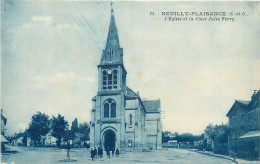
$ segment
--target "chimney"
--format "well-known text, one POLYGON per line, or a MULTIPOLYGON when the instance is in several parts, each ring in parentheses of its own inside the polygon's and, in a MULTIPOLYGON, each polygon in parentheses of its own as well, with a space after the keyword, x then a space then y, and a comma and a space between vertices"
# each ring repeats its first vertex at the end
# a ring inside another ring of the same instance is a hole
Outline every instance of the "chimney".
POLYGON ((137 95, 139 95, 139 91, 137 91, 137 95))

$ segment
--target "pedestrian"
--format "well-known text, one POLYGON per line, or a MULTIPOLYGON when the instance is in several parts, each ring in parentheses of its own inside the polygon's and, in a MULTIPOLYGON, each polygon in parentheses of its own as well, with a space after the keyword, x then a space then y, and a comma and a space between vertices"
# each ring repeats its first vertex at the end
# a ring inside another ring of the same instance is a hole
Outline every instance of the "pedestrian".
POLYGON ((236 153, 234 151, 233 156, 233 160, 236 161, 236 153))
POLYGON ((101 159, 102 156, 101 151, 101 147, 98 147, 98 155, 101 159))
POLYGON ((111 151, 112 151, 112 156, 113 158, 114 154, 115 149, 113 147, 111 151))
POLYGON ((103 155, 103 149, 104 148, 100 147, 101 154, 101 158, 103 155))
POLYGON ((95 157, 93 148, 92 147, 90 151, 91 155, 91 159, 94 160, 95 157))
POLYGON ((119 149, 117 147, 115 153, 118 158, 119 155, 119 149))
POLYGON ((106 153, 108 158, 110 158, 110 152, 107 148, 106 153))
POLYGON ((78 143, 79 148, 81 148, 81 142, 79 140, 78 143))
POLYGON ((96 158, 97 154, 97 150, 95 146, 94 151, 94 158, 96 158))

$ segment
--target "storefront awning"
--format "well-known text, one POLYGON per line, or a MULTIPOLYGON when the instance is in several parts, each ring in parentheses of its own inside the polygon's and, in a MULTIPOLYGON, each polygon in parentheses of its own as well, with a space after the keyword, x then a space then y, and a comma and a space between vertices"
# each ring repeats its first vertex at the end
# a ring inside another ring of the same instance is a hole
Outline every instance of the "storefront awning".
POLYGON ((8 141, 2 134, 1 137, 1 143, 8 143, 8 141))
POLYGON ((240 138, 245 138, 256 137, 260 137, 260 130, 256 131, 251 131, 239 137, 240 138))

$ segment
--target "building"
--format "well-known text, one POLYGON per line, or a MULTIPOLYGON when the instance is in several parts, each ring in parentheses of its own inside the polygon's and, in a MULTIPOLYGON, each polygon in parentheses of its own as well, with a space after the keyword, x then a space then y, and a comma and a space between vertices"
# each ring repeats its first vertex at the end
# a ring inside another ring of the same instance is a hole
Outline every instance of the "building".
POLYGON ((5 148, 4 144, 9 143, 9 141, 3 136, 5 135, 5 131, 6 129, 5 128, 7 121, 6 117, 4 117, 2 108, 1 110, 1 151, 2 153, 5 152, 5 148))
POLYGON ((47 146, 57 146, 57 139, 56 138, 52 136, 52 130, 46 134, 47 135, 43 137, 45 137, 44 140, 44 144, 47 146))
POLYGON ((143 100, 142 103, 143 103, 146 110, 146 120, 147 138, 147 147, 156 149, 159 147, 160 149, 162 142, 162 134, 161 129, 162 129, 161 125, 160 108, 160 100, 143 100))
POLYGON ((27 145, 26 141, 27 143, 27 137, 25 133, 20 133, 16 134, 16 132, 12 141, 11 140, 11 145, 18 146, 26 146, 27 145))
POLYGON ((160 100, 142 100, 138 92, 136 93, 126 85, 127 72, 124 66, 123 59, 123 48, 120 47, 119 39, 116 24, 113 9, 111 11, 111 17, 108 35, 105 48, 103 51, 99 66, 98 67, 98 91, 96 96, 92 100, 93 106, 91 112, 90 147, 97 147, 101 146, 105 150, 119 148, 121 152, 125 150, 140 149, 149 147, 157 149, 157 148, 161 147, 162 136, 161 135, 160 100))
POLYGON ((229 123, 230 131, 228 139, 228 145, 229 153, 231 154, 235 153, 239 157, 246 158, 259 159, 259 155, 260 127, 260 91, 259 89, 257 93, 256 90, 252 96, 250 101, 246 101, 236 100, 226 116, 229 118, 229 123))
POLYGON ((5 128, 7 121, 6 117, 4 117, 3 112, 3 111, 1 108, 1 135, 5 136, 4 135, 5 128))

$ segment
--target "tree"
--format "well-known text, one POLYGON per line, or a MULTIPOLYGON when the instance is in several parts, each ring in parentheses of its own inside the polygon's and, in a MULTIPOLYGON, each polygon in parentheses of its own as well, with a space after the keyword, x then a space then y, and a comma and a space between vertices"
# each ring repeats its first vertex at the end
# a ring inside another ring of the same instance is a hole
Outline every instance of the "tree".
POLYGON ((227 154, 227 148, 228 136, 229 130, 228 126, 223 124, 221 125, 217 125, 213 126, 212 124, 209 124, 204 131, 205 135, 208 136, 209 139, 213 141, 214 146, 214 150, 212 150, 216 153, 223 154, 227 154))
POLYGON ((76 117, 72 123, 71 130, 71 131, 75 133, 77 133, 79 130, 77 118, 76 117))
POLYGON ((167 131, 163 132, 162 133, 162 143, 165 143, 169 141, 170 139, 171 132, 167 131))
POLYGON ((193 142, 195 140, 195 136, 193 134, 189 133, 184 133, 182 134, 177 136, 177 141, 180 142, 193 142))
POLYGON ((64 116, 61 116, 59 113, 57 117, 54 117, 53 115, 52 120, 51 126, 52 132, 52 136, 56 138, 57 138, 57 146, 60 146, 61 142, 61 138, 65 136, 65 133, 66 125, 68 125, 68 123, 65 119, 64 121, 64 116))
POLYGON ((49 116, 45 114, 38 111, 37 113, 32 116, 31 123, 29 124, 29 128, 26 130, 29 134, 32 140, 37 141, 39 143, 41 139, 41 136, 45 136, 50 130, 50 123, 49 116))
POLYGON ((88 125, 85 121, 84 123, 79 124, 79 131, 77 132, 84 134, 83 140, 89 140, 90 127, 89 124, 88 125))

